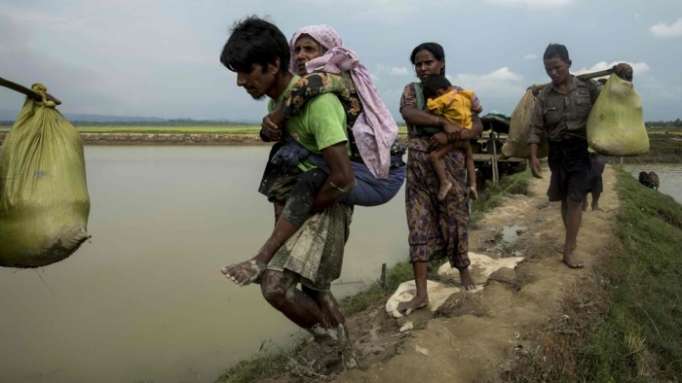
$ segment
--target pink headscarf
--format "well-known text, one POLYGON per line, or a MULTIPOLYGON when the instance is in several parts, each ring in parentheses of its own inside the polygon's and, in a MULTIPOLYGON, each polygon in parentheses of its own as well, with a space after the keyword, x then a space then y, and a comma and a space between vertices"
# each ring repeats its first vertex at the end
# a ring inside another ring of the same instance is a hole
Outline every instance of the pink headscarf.
POLYGON ((342 40, 338 33, 331 27, 327 25, 311 25, 299 29, 293 36, 290 42, 291 54, 291 68, 295 68, 294 44, 301 35, 309 35, 327 50, 323 55, 306 63, 306 69, 308 73, 318 71, 337 74, 348 71, 357 91, 363 108, 362 112, 358 117, 352 129, 356 144, 363 161, 372 174, 378 178, 385 178, 389 175, 390 159, 390 149, 398 134, 398 127, 378 93, 365 66, 359 63, 359 58, 355 52, 342 46, 342 40))

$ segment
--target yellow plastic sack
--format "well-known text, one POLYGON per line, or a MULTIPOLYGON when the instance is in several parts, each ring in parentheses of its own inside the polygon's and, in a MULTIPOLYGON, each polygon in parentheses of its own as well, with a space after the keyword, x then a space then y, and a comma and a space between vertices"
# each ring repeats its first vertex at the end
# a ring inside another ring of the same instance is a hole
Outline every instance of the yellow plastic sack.
POLYGON ((634 89, 632 83, 612 74, 601 91, 590 113, 587 124, 587 136, 589 145, 600 154, 619 156, 627 156, 643 154, 649 152, 649 140, 644 123, 640 98, 634 89))
MULTIPOLYGON (((88 238, 87 225, 90 205, 86 182, 85 166, 82 143, 78 132, 54 107, 54 103, 45 99, 41 103, 28 98, 0 149, 0 266, 11 267, 38 267, 53 263, 68 257, 88 238)), ((33 89, 44 94, 46 88, 34 84, 33 89)))
MULTIPOLYGON (((528 138, 530 131, 530 124, 534 109, 537 101, 530 88, 528 89, 515 108, 511 116, 509 134, 502 148, 502 153, 507 157, 530 158, 530 148, 528 144, 528 138)), ((548 143, 545 141, 539 144, 538 153, 538 158, 546 157, 548 152, 548 143)))

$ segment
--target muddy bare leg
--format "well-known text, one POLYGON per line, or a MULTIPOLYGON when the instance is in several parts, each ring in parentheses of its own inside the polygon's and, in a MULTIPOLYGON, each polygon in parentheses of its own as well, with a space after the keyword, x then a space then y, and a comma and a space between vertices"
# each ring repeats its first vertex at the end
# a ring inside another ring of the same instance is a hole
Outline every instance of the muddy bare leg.
POLYGON ((339 344, 344 344, 348 342, 348 332, 345 323, 345 318, 340 310, 337 302, 331 291, 321 291, 308 288, 304 286, 302 289, 305 293, 314 299, 325 317, 325 323, 329 332, 335 336, 339 344))
POLYGON ((345 322, 345 319, 338 308, 338 305, 331 292, 315 290, 305 286, 302 286, 302 291, 308 295, 317 303, 326 319, 326 322, 329 323, 329 327, 335 327, 345 322))
POLYGON ((277 251, 300 227, 312 213, 315 195, 326 179, 328 175, 320 170, 314 170, 302 174, 291 192, 285 204, 275 204, 275 212, 276 222, 272 233, 254 257, 243 262, 223 267, 222 273, 239 285, 244 285, 257 281, 261 273, 277 251))
POLYGON ((281 214, 272 233, 258 252, 256 256, 246 261, 232 265, 223 267, 222 273, 239 285, 244 285, 256 281, 277 250, 298 230, 299 226, 293 225, 281 214))
POLYGON ((267 270, 262 274, 261 287, 262 293, 267 302, 293 322, 299 326, 315 334, 316 327, 330 326, 318 305, 311 297, 295 287, 299 281, 297 275, 288 271, 283 272, 271 270, 267 270))
POLYGON ((415 297, 411 300, 406 302, 401 302, 398 306, 397 310, 402 313, 407 314, 410 312, 427 306, 429 302, 427 286, 427 282, 428 262, 424 261, 414 261, 412 264, 415 277, 416 293, 415 297))

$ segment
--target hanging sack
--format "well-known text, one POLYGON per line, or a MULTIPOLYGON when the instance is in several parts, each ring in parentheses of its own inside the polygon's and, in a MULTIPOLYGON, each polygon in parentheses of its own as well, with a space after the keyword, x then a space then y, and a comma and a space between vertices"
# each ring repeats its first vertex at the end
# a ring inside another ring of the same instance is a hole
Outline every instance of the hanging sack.
POLYGON ((25 268, 44 266, 68 257, 88 238, 87 223, 90 205, 86 182, 83 148, 79 133, 55 107, 55 103, 48 99, 45 87, 36 83, 31 89, 42 96, 42 102, 28 97, 0 150, 0 266, 25 268))
POLYGON ((612 74, 601 91, 590 112, 587 123, 587 137, 589 145, 598 153, 616 156, 630 156, 644 154, 649 151, 649 140, 644 123, 641 103, 641 99, 634 89, 632 83, 612 74))

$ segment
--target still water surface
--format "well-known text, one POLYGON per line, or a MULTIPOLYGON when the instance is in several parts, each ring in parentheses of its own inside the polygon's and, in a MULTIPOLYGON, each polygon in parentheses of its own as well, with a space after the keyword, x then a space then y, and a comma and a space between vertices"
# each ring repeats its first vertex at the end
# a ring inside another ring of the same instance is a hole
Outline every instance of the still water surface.
MULTIPOLYGON (((93 239, 67 260, 39 270, 0 269, 0 382, 212 382, 227 366, 256 352, 263 341, 270 340, 275 344, 286 344, 298 330, 264 302, 257 287, 238 288, 218 273, 221 266, 252 256, 273 227, 272 208, 256 191, 267 152, 266 147, 103 147, 87 146, 86 151, 88 182, 92 205, 89 227, 93 239)), ((391 264, 407 258, 407 233, 402 192, 388 204, 372 208, 356 208, 341 279, 334 290, 342 296, 363 288, 378 277, 382 261, 391 264)))

